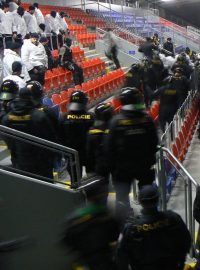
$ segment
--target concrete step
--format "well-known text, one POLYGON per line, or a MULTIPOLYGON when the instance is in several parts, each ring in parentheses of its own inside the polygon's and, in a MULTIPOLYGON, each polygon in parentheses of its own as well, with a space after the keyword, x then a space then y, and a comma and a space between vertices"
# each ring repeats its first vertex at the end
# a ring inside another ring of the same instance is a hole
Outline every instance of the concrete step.
POLYGON ((85 55, 86 58, 91 59, 95 58, 99 58, 101 56, 99 54, 95 53, 96 54, 91 54, 85 55))
POLYGON ((96 54, 96 50, 94 49, 90 50, 86 50, 85 52, 85 56, 91 55, 92 54, 96 54))

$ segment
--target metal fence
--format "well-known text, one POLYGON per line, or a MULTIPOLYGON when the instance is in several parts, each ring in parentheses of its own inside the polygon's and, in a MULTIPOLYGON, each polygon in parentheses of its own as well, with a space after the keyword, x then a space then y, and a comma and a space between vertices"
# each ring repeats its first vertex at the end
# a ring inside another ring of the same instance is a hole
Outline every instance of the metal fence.
POLYGON ((78 152, 75 150, 53 142, 45 140, 41 138, 13 129, 0 125, 0 134, 1 138, 4 142, 3 147, 5 148, 3 154, 1 151, 1 156, 4 155, 4 158, 1 158, 0 167, 5 170, 14 172, 48 182, 55 183, 61 183, 66 184, 68 181, 68 186, 72 188, 76 188, 80 186, 80 182, 81 178, 78 152), (48 171, 50 176, 54 174, 54 178, 48 177, 48 171), (22 163, 22 161, 27 164, 23 164, 19 166, 18 162, 22 163), (43 171, 45 172, 43 175, 43 171))

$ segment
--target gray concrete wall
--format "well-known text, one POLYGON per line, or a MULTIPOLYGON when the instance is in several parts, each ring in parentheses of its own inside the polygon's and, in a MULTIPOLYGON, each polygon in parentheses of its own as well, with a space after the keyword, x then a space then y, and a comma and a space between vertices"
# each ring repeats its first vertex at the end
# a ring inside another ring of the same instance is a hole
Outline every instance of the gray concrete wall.
MULTIPOLYGON (((142 58, 142 54, 138 52, 138 48, 137 46, 126 41, 121 39, 121 42, 117 42, 118 46, 119 46, 118 51, 118 58, 122 66, 130 67, 133 63, 136 63, 140 61, 138 60, 142 58), (132 53, 135 52, 135 55, 129 54, 132 53)), ((104 52, 108 50, 108 45, 102 40, 96 40, 95 47, 96 47, 96 51, 101 54, 103 55, 106 53, 104 52)))
POLYGON ((60 242, 64 219, 69 214, 78 207, 83 204, 84 200, 83 194, 47 183, 37 180, 1 170, 0 171, 0 215, 1 219, 0 224, 0 241, 7 240, 24 236, 29 236, 32 241, 20 249, 3 255, 1 251, 0 262, 0 268, 3 270, 42 270, 46 269, 51 270, 64 270, 69 269, 69 263, 71 259, 71 254, 65 249, 61 247, 60 242), (3 268, 1 262, 4 261, 5 265, 3 268))

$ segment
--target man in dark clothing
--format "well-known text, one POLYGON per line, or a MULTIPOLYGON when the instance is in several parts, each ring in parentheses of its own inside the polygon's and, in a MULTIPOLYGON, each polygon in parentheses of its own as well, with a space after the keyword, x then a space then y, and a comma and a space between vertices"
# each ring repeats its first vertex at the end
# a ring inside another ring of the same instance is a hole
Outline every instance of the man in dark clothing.
MULTIPOLYGON (((164 76, 164 65, 158 54, 154 54, 151 62, 151 67, 153 71, 155 77, 155 81, 156 87, 159 87, 160 86, 164 76)), ((155 90, 154 88, 153 90, 155 90)))
POLYGON ((125 87, 135 87, 140 90, 142 91, 142 79, 140 69, 140 64, 133 64, 129 70, 126 74, 126 80, 125 87))
POLYGON ((158 47, 154 44, 152 39, 148 37, 146 39, 146 43, 145 41, 142 45, 141 44, 138 50, 140 52, 144 54, 144 56, 145 56, 149 59, 151 60, 153 56, 154 51, 157 51, 158 49, 158 47))
MULTIPOLYGON (((52 124, 49 120, 45 113, 34 108, 30 91, 25 88, 21 88, 19 98, 15 99, 12 103, 11 108, 9 113, 3 117, 2 121, 2 125, 39 137, 48 140, 52 141, 56 141, 52 124)), ((5 138, 5 140, 11 152, 11 158, 13 167, 17 169, 50 178, 53 178, 53 169, 54 153, 47 150, 38 146, 34 146, 34 145, 30 143, 26 143, 18 140, 5 138)))
POLYGON ((136 270, 183 270, 186 255, 189 251, 191 246, 191 239, 190 234, 185 224, 179 215, 172 211, 168 211, 164 212, 158 211, 158 203, 159 195, 157 187, 153 185, 146 185, 148 186, 143 186, 139 192, 139 200, 142 206, 141 215, 133 218, 132 220, 128 220, 124 228, 121 239, 118 245, 117 260, 118 270, 129 270, 127 269, 136 270))
POLYGON ((174 75, 172 79, 173 86, 178 90, 179 97, 178 106, 180 107, 185 100, 188 94, 188 92, 190 89, 190 82, 187 78, 187 77, 183 75, 183 70, 180 68, 176 68, 174 71, 174 75))
POLYGON ((155 163, 155 155, 157 147, 158 139, 155 126, 152 119, 148 115, 145 110, 141 95, 138 89, 134 88, 123 88, 119 97, 122 105, 121 112, 112 119, 109 126, 109 133, 105 142, 105 154, 110 172, 112 173, 113 181, 116 192, 116 209, 121 215, 121 210, 120 206, 122 202, 125 206, 124 214, 130 207, 129 194, 133 180, 135 179, 139 180, 139 187, 146 184, 151 184, 154 180, 154 171, 152 167, 155 163))
POLYGON ((104 38, 106 40, 108 44, 108 48, 107 52, 105 52, 106 57, 107 57, 114 62, 114 63, 116 67, 116 69, 121 68, 120 63, 117 56, 118 54, 118 48, 116 39, 114 33, 113 33, 111 28, 108 28, 107 33, 105 33, 104 38))
POLYGON ((81 67, 80 67, 73 61, 72 56, 72 52, 71 48, 72 42, 70 38, 66 38, 65 43, 60 49, 59 58, 60 65, 67 69, 71 71, 73 75, 73 78, 75 85, 81 85, 84 81, 83 75, 83 71, 81 67))
POLYGON ((185 76, 181 77, 179 72, 180 71, 176 72, 174 76, 170 76, 164 80, 164 86, 162 86, 155 91, 152 96, 152 99, 159 97, 160 98, 159 115, 160 125, 163 132, 165 131, 165 126, 167 122, 168 124, 172 121, 175 114, 182 103, 185 99, 187 95, 187 93, 189 89, 189 83, 185 76))
POLYGON ((185 55, 179 55, 177 59, 177 60, 172 67, 172 71, 173 71, 177 68, 181 68, 183 71, 183 75, 187 77, 187 79, 190 79, 190 77, 193 71, 193 69, 188 63, 186 59, 187 58, 183 56, 185 55))
POLYGON ((46 53, 46 54, 48 58, 48 70, 52 70, 50 69, 54 68, 54 61, 51 50, 50 51, 49 44, 48 46, 49 40, 45 37, 41 37, 39 41, 40 41, 40 43, 44 46, 46 53))
POLYGON ((105 139, 105 138, 108 134, 108 127, 109 121, 113 115, 114 113, 114 109, 110 103, 101 103, 96 106, 95 111, 95 120, 93 125, 90 129, 88 133, 87 142, 87 156, 86 169, 87 175, 89 175, 95 173, 99 175, 104 176, 105 190, 105 203, 107 202, 108 192, 109 180, 109 176, 107 168, 107 164, 104 163, 105 160, 103 150, 103 143, 105 139))
POLYGON ((144 58, 141 63, 140 65, 140 69, 139 71, 141 75, 141 79, 143 87, 144 101, 147 108, 151 107, 150 106, 151 98, 152 93, 155 91, 156 87, 156 74, 154 70, 153 71, 153 66, 151 60, 144 58))
POLYGON ((58 118, 57 116, 51 107, 48 106, 43 104, 42 101, 42 100, 44 93, 43 87, 39 82, 35 81, 32 81, 27 84, 27 89, 31 92, 33 105, 34 105, 34 108, 36 108, 40 111, 44 112, 45 114, 51 122, 53 126, 53 130, 56 138, 57 136, 58 138, 58 128, 59 130, 58 118))
POLYGON ((195 60, 196 53, 193 51, 188 47, 186 47, 185 52, 190 58, 192 61, 196 61, 195 60))
POLYGON ((119 234, 119 227, 117 222, 105 206, 105 205, 101 203, 101 197, 104 196, 104 188, 102 188, 102 184, 101 179, 84 187, 88 202, 86 206, 82 208, 77 209, 71 216, 67 217, 66 224, 66 228, 64 233, 63 242, 65 244, 78 254, 78 258, 75 263, 81 265, 84 269, 95 270, 115 270, 116 266, 112 260, 113 254, 111 244, 117 241, 119 234))
POLYGON ((164 51, 165 56, 170 56, 168 55, 173 56, 174 56, 174 46, 170 37, 168 37, 167 40, 163 45, 163 49, 169 52, 166 52, 164 51))
POLYGON ((87 135, 88 131, 92 125, 94 120, 93 119, 93 115, 87 111, 88 98, 84 92, 77 90, 72 93, 71 95, 67 113, 63 115, 61 120, 60 127, 60 135, 62 139, 62 143, 66 146, 71 148, 77 150, 79 154, 80 165, 81 169, 81 175, 82 173, 82 166, 86 165, 86 147, 87 135))
POLYGON ((19 91, 19 87, 18 86, 14 81, 10 80, 5 80, 2 84, 0 90, 0 124, 4 115, 5 115, 10 111, 10 107, 12 100, 14 100, 17 95, 19 91))

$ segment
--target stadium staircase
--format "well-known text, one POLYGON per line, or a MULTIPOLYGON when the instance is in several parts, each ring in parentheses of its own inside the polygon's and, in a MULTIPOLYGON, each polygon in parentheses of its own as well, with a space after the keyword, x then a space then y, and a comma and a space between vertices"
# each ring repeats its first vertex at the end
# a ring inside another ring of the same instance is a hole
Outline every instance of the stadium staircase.
MULTIPOLYGON (((103 28, 109 26, 113 27, 113 21, 111 25, 104 17, 96 18, 94 12, 90 14, 78 9, 63 7, 56 7, 56 11, 63 10, 68 16, 66 20, 69 26, 70 31, 70 35, 73 40, 74 46, 72 47, 74 60, 82 66, 86 80, 82 85, 74 87, 71 72, 61 68, 56 68, 46 72, 45 81, 45 87, 46 95, 43 102, 53 108, 59 116, 61 112, 66 112, 70 94, 76 89, 80 89, 88 94, 90 101, 90 108, 99 102, 115 95, 116 91, 124 84, 126 68, 114 70, 111 62, 101 55, 97 54, 94 46, 96 37, 94 30, 95 26, 103 28)), ((184 175, 184 184, 180 177, 183 172, 181 166, 183 165, 195 179, 199 179, 199 144, 196 133, 197 125, 199 118, 198 101, 199 97, 197 92, 192 92, 189 96, 176 116, 172 124, 168 128, 163 136, 162 145, 168 149, 168 152, 161 149, 158 156, 157 180, 164 189, 164 194, 162 194, 162 208, 166 207, 165 203, 168 199, 168 206, 173 209, 177 209, 184 217, 183 208, 186 199, 188 202, 187 210, 192 211, 191 201, 187 200, 190 196, 190 191, 187 187, 191 185, 189 177, 186 181, 184 175), (188 192, 188 197, 182 196, 188 192), (184 186, 186 192, 182 191, 184 186)), ((1 146, 0 160, 1 165, 9 162, 8 151, 5 146, 1 146)), ((158 117, 159 103, 157 102, 152 107, 149 112, 155 121, 158 121, 158 117)), ((117 98, 113 97, 110 101, 113 105, 116 112, 120 111, 121 105, 117 98)), ((55 9, 55 6, 45 6, 39 5, 44 15, 50 13, 51 10, 55 9)), ((185 270, 193 269, 194 264, 192 263, 187 263, 185 270)), ((53 53, 54 58, 58 59, 58 52, 56 49, 53 53)), ((195 196, 195 185, 190 188, 193 191, 191 196, 195 196)), ((121 23, 119 16, 115 23, 121 23)), ((28 5, 22 4, 27 9, 28 5)), ((188 220, 190 226, 191 222, 188 220)))

